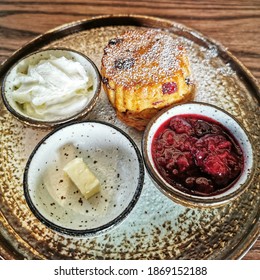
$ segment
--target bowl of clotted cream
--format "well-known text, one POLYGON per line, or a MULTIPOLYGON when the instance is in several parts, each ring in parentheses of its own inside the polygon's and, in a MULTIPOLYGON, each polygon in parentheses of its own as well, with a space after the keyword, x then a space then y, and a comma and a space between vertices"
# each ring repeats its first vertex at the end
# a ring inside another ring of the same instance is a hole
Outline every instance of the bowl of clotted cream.
POLYGON ((96 66, 92 60, 86 56, 76 51, 68 49, 46 49, 31 54, 18 61, 7 73, 2 85, 2 94, 4 103, 7 109, 18 119, 28 124, 38 127, 53 127, 85 116, 92 109, 96 102, 101 88, 101 81, 99 72, 96 66))

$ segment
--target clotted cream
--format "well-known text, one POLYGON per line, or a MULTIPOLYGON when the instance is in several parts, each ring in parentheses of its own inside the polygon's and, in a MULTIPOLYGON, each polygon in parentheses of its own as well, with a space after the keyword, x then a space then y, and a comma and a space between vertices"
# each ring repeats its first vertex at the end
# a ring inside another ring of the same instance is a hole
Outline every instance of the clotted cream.
POLYGON ((49 58, 40 60, 38 63, 28 66, 27 71, 19 72, 18 67, 13 83, 12 99, 18 103, 24 112, 28 115, 32 117, 45 120, 53 118, 55 119, 70 115, 84 108, 88 102, 89 94, 93 89, 93 80, 84 67, 78 62, 67 58, 63 56, 58 58, 51 55, 49 58))

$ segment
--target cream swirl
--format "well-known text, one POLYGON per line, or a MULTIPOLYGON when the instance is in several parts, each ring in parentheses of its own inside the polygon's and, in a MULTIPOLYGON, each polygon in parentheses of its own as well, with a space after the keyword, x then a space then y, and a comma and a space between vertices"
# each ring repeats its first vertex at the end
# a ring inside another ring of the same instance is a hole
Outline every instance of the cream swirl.
POLYGON ((27 115, 44 120, 53 118, 55 119, 63 117, 67 115, 71 115, 75 112, 77 112, 84 108, 88 102, 88 97, 89 93, 93 88, 93 81, 83 66, 79 62, 68 59, 64 57, 58 57, 50 56, 50 58, 41 60, 36 65, 29 65, 26 72, 21 72, 17 71, 13 84, 13 90, 12 94, 13 100, 19 104, 27 115))

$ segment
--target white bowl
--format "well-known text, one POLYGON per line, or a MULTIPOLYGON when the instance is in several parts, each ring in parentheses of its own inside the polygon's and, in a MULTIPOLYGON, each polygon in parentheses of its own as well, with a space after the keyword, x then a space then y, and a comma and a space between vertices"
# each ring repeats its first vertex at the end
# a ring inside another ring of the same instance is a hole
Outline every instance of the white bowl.
POLYGON ((24 176, 24 192, 27 203, 35 216, 48 227, 62 234, 74 236, 83 236, 96 235, 104 232, 123 221, 131 211, 136 203, 141 193, 144 177, 144 169, 141 155, 135 143, 124 132, 109 124, 95 121, 86 121, 77 123, 67 124, 52 132, 39 143, 32 153, 26 165, 24 176), (101 192, 87 200, 69 180, 64 174, 63 167, 75 157, 82 157, 84 161, 99 180, 101 184, 101 192))
POLYGON ((203 103, 193 102, 182 104, 173 106, 163 111, 153 118, 147 127, 144 134, 142 144, 142 151, 145 164, 149 174, 158 188, 160 190, 167 196, 174 201, 183 205, 191 207, 208 207, 221 205, 228 202, 232 199, 235 199, 245 191, 249 185, 253 176, 255 168, 255 162, 252 145, 249 136, 241 125, 232 116, 221 109, 215 106, 203 103), (228 187, 221 192, 212 195, 198 196, 181 190, 172 184, 169 183, 160 173, 156 167, 153 158, 151 148, 154 137, 161 125, 174 116, 182 115, 185 114, 194 114, 204 116, 216 121, 226 128, 235 139, 243 152, 244 160, 242 171, 238 178, 228 187))
POLYGON ((45 128, 54 127, 61 124, 81 118, 91 111, 96 102, 101 89, 101 83, 100 74, 94 63, 86 56, 76 51, 68 49, 46 49, 31 54, 23 58, 14 64, 12 68, 8 71, 4 79, 1 90, 4 103, 9 112, 15 116, 15 117, 23 122, 32 126, 45 128), (24 110, 22 105, 17 102, 13 99, 13 93, 16 89, 15 88, 14 81, 17 76, 18 75, 27 73, 29 66, 33 66, 44 60, 46 61, 52 57, 57 58, 64 57, 70 61, 77 62, 85 69, 89 78, 93 83, 93 87, 83 99, 80 99, 80 103, 76 106, 73 104, 69 109, 69 113, 67 108, 64 110, 64 106, 68 106, 66 102, 59 104, 61 104, 59 109, 53 109, 54 114, 47 113, 42 116, 34 114, 31 114, 24 110), (64 112, 58 116, 57 112, 59 110, 64 112))

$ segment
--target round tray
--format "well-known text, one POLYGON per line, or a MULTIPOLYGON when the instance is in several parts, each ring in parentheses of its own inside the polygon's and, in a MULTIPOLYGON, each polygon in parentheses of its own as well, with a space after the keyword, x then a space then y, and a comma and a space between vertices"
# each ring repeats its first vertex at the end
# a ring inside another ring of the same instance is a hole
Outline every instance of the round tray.
MULTIPOLYGON (((146 174, 143 191, 137 204, 128 218, 116 230, 100 236, 91 238, 67 238, 52 231, 39 222, 30 211, 24 199, 22 181, 25 164, 31 152, 36 145, 49 131, 38 130, 24 125, 15 119, 5 108, 2 101, 0 107, 0 216, 0 256, 5 259, 236 259, 242 257, 258 237, 259 231, 260 198, 259 191, 259 166, 257 169, 256 176, 246 192, 238 199, 227 205, 213 209, 191 209, 176 204, 160 193, 146 174)), ((187 50, 197 88, 195 100, 211 103, 224 109, 236 117, 251 134, 255 153, 259 161, 260 153, 259 105, 260 101, 259 87, 254 77, 234 56, 221 45, 193 30, 174 22, 152 17, 131 15, 117 15, 92 18, 67 24, 50 31, 38 37, 17 51, 1 66, 0 73, 1 81, 10 67, 19 59, 28 54, 41 48, 58 47, 75 49, 89 56, 96 64, 99 69, 104 47, 109 40, 129 28, 155 28, 162 29, 178 39, 187 50)), ((119 127, 129 134, 140 148, 142 134, 122 124, 117 118, 103 90, 99 101, 86 119, 106 121, 119 127)))

